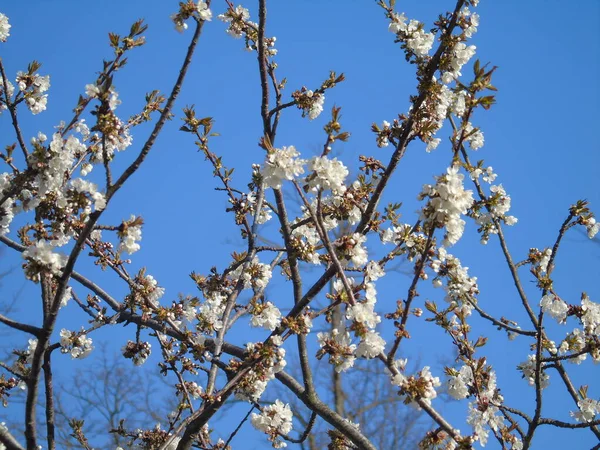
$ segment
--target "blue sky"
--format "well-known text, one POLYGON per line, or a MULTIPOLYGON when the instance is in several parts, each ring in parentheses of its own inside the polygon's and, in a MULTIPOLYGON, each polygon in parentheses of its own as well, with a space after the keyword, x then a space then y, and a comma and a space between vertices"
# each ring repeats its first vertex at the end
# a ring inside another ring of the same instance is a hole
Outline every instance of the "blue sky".
MULTIPOLYGON (((597 134, 600 99, 597 77, 600 67, 600 3, 587 0, 566 4, 557 0, 482 2, 477 10, 482 22, 472 41, 477 47, 477 59, 498 66, 493 83, 498 87, 497 104, 488 112, 479 111, 473 122, 484 131, 486 144, 472 159, 484 159, 499 175, 498 180, 512 197, 512 212, 520 222, 505 233, 516 260, 524 259, 529 248, 551 246, 571 204, 582 197, 590 201, 592 209, 600 213, 600 155, 597 134)), ((222 193, 212 190, 216 183, 189 135, 178 132, 182 106, 195 104, 199 116, 214 116, 214 130, 222 135, 212 141, 211 150, 223 157, 224 163, 237 168, 235 182, 242 190, 249 180, 251 164, 262 162, 263 154, 256 144, 261 134, 259 81, 255 55, 243 51, 243 43, 224 34, 225 26, 215 18, 204 30, 196 57, 175 110, 177 118, 167 125, 142 169, 115 198, 102 221, 117 223, 133 214, 145 217, 142 250, 133 256, 133 268, 144 266, 167 288, 166 300, 176 299, 177 293, 195 293, 189 272, 206 273, 212 265, 222 268, 229 262, 229 252, 243 248, 222 193)), ((326 95, 325 113, 313 122, 301 118, 298 109, 284 111, 277 140, 278 145, 295 145, 306 157, 315 154, 325 139, 322 129, 331 105, 342 106, 342 126, 353 134, 350 141, 333 149, 355 174, 361 153, 387 161, 391 150, 376 148, 370 126, 407 111, 416 83, 413 70, 390 35, 382 10, 372 1, 292 0, 269 5, 267 34, 277 36, 279 76, 288 78, 287 95, 304 85, 314 89, 328 76, 329 70, 345 73, 347 80, 326 95)), ((149 25, 146 46, 130 54, 129 64, 114 80, 123 103, 116 112, 125 118, 141 107, 145 93, 157 88, 166 93, 177 75, 191 32, 177 33, 168 17, 177 9, 177 1, 80 2, 31 0, 26 11, 21 2, 3 2, 0 11, 9 16, 12 27, 8 42, 0 46, 0 55, 11 78, 33 58, 43 63, 40 73, 52 75, 48 110, 33 118, 23 111, 23 134, 28 138, 42 131, 49 135, 60 120, 67 120, 85 84, 93 82, 104 58, 110 58, 107 31, 125 33, 133 21, 143 16, 149 25)), ((481 305, 491 313, 525 320, 494 237, 486 247, 479 245, 473 223, 468 223, 464 239, 453 251, 479 280, 481 305)), ((600 302, 599 272, 600 245, 590 242, 576 229, 568 234, 556 264, 555 286, 561 295, 577 304, 582 290, 600 302)), ((414 221, 419 189, 447 167, 451 155, 446 141, 432 154, 425 153, 423 143, 412 144, 384 200, 404 201, 403 212, 408 223, 414 221)), ((508 404, 532 405, 533 391, 513 368, 527 357, 525 341, 508 342, 502 334, 473 321, 474 328, 493 334, 484 352, 495 367, 508 404)), ((441 375, 437 354, 433 351, 440 333, 425 321, 412 329, 407 354, 421 356, 441 375)), ((398 1, 398 10, 429 25, 452 1, 425 1, 398 1)), ((573 405, 559 386, 559 378, 553 373, 544 415, 566 420, 573 405)), ((392 273, 378 285, 380 305, 391 304, 408 289, 408 278, 392 273)), ((558 448, 568 444, 573 432, 540 428, 536 448, 558 448)), ((588 361, 578 368, 570 365, 576 385, 600 377, 600 369, 588 361)), ((20 317, 31 316, 30 305, 36 305, 37 286, 27 286, 19 303, 20 317)), ((134 136, 134 145, 117 164, 124 167, 147 136, 148 129, 139 128, 134 136)), ((23 285, 16 276, 3 284, 0 299, 5 299, 23 285)), ((8 115, 0 118, 1 145, 12 143, 8 115)), ((439 405, 451 413, 456 428, 468 430, 456 414, 465 404, 439 405)), ((71 307, 62 320, 74 328, 85 318, 71 307)), ((1 255, 0 269, 20 264, 19 259, 8 251, 1 255)), ((594 445, 592 433, 577 433, 583 449, 594 445)), ((521 274, 533 299, 535 287, 526 273, 521 274)), ((214 16, 224 11, 225 2, 213 1, 214 16)), ((570 327, 548 327, 557 339, 570 327)), ((282 282, 277 280, 272 292, 288 292, 282 282)), ((130 334, 119 329, 117 349, 130 334)), ((599 386, 590 386, 591 396, 600 397, 599 386)), ((114 282, 114 295, 123 294, 123 287, 114 282)), ((266 225, 265 234, 274 234, 276 226, 266 225)), ((93 267, 83 266, 89 273, 97 274, 93 267)), ((433 300, 440 292, 426 292, 433 300)), ((256 19, 256 6, 248 6, 256 19)), ((241 344, 247 338, 234 335, 241 344)), ((258 441, 255 448, 268 448, 258 441)))

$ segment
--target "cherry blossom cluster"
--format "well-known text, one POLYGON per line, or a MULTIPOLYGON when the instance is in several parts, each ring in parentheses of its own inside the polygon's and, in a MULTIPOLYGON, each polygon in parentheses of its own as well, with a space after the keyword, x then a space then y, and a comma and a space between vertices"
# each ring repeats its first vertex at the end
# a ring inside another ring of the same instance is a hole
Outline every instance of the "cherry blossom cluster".
POLYGON ((38 340, 36 339, 29 339, 28 342, 28 347, 26 351, 25 350, 26 359, 26 363, 31 364, 36 347, 37 349, 38 340))
POLYGON ((43 270, 48 270, 52 273, 59 275, 61 270, 66 264, 68 258, 65 254, 56 252, 54 246, 50 243, 44 240, 39 240, 33 245, 27 248, 23 253, 23 257, 29 261, 25 268, 27 277, 33 281, 39 281, 39 273, 43 270))
MULTIPOLYGON (((256 220, 259 225, 261 225, 269 221, 272 217, 271 210, 267 205, 263 204, 260 213, 256 214, 257 203, 256 194, 253 192, 251 192, 246 195, 246 201, 249 208, 248 212, 250 213, 253 218, 256 215, 256 220)), ((244 207, 243 201, 240 206, 244 207)))
POLYGON ((424 24, 412 18, 409 22, 407 17, 403 14, 394 13, 390 15, 391 22, 388 28, 388 30, 396 35, 396 42, 402 42, 409 53, 419 58, 427 56, 433 45, 435 37, 433 33, 424 32, 424 24))
POLYGON ((240 279, 242 280, 244 289, 253 289, 264 290, 271 279, 272 275, 272 271, 269 264, 261 263, 257 256, 247 265, 240 264, 231 274, 231 278, 236 281, 240 279))
POLYGON ((600 304, 593 302, 586 293, 582 294, 580 306, 571 305, 566 302, 553 293, 549 292, 540 299, 540 304, 542 311, 562 324, 566 323, 568 317, 576 317, 583 328, 576 328, 567 334, 556 350, 556 345, 552 349, 552 353, 563 355, 575 354, 575 356, 567 360, 570 362, 579 364, 587 359, 588 352, 596 362, 600 362, 600 344, 597 342, 600 338, 600 304))
POLYGON ((600 414, 600 401, 589 398, 585 398, 580 401, 577 404, 579 411, 575 412, 571 412, 571 416, 575 418, 579 422, 590 422, 595 419, 596 415, 600 414))
POLYGON ((344 372, 353 366, 356 359, 355 353, 356 349, 356 345, 351 343, 350 334, 345 330, 341 332, 336 327, 330 332, 318 332, 317 337, 321 349, 317 354, 317 358, 322 358, 325 354, 329 354, 329 363, 334 365, 336 372, 344 372))
POLYGON ((440 377, 434 377, 430 371, 430 367, 426 366, 416 374, 408 377, 399 372, 392 376, 392 383, 400 388, 399 395, 404 399, 405 403, 417 409, 421 409, 417 399, 422 401, 429 406, 432 400, 437 397, 437 392, 435 388, 441 386, 440 377))
POLYGON ((586 222, 585 224, 587 231, 588 238, 593 239, 600 230, 600 223, 596 221, 595 217, 590 217, 586 222))
POLYGON ((490 184, 497 178, 497 174, 493 171, 493 167, 489 166, 485 169, 479 166, 474 168, 470 172, 470 178, 473 180, 478 180, 482 176, 483 181, 490 184))
MULTIPOLYGON (((91 318, 92 328, 78 332, 62 328, 57 345, 50 341, 54 324, 47 336, 36 327, 23 327, 34 335, 26 350, 15 350, 14 382, 0 377, 0 397, 17 386, 29 390, 48 349, 57 349, 77 360, 87 357, 93 349, 90 333, 103 326, 134 323, 138 332, 120 350, 137 367, 147 362, 152 350, 145 333, 158 339, 163 375, 176 375, 177 410, 167 416, 168 429, 126 430, 122 424, 114 432, 148 448, 174 449, 188 437, 181 430, 201 417, 192 440, 208 450, 226 449, 223 439, 212 445, 207 420, 232 395, 261 409, 250 416, 252 425, 267 435, 274 448, 284 448, 293 425, 292 407, 278 399, 264 407, 257 404, 275 377, 292 386, 300 386, 286 370, 285 340, 297 340, 305 390, 301 401, 336 428, 329 433, 332 448, 362 448, 363 430, 321 401, 313 383, 307 346, 314 323, 318 330, 316 360, 326 356, 336 374, 353 370, 358 358, 383 367, 390 375, 392 388, 406 404, 424 411, 437 423, 420 444, 422 448, 469 448, 476 442, 485 447, 491 435, 513 450, 529 448, 531 437, 518 428, 525 421, 534 432, 538 424, 506 407, 493 370, 484 356, 475 356, 486 343, 486 336, 472 337, 471 319, 478 314, 512 337, 534 338, 536 351, 516 368, 539 395, 549 384, 549 370, 567 362, 600 361, 600 306, 584 294, 577 306, 560 297, 551 279, 560 238, 572 226, 581 225, 592 239, 600 228, 584 201, 574 205, 554 247, 530 249, 528 258, 517 265, 506 257, 515 285, 520 286, 518 267, 528 264, 542 294, 539 302, 530 302, 518 291, 531 319, 527 329, 505 318, 496 319, 484 311, 477 280, 448 249, 462 238, 468 217, 478 225, 484 243, 494 234, 506 248, 501 227, 518 222, 509 212, 512 201, 491 166, 471 165, 468 155, 484 146, 485 136, 472 119, 476 107, 490 108, 494 96, 480 96, 481 91, 492 90, 491 73, 475 61, 473 82, 460 81, 464 67, 474 58, 476 48, 468 42, 480 25, 475 0, 460 1, 455 11, 440 15, 433 28, 396 12, 382 0, 390 30, 416 70, 418 86, 407 113, 372 127, 378 147, 393 147, 389 165, 370 156, 360 155, 360 173, 350 182, 347 164, 332 155, 334 143, 351 135, 341 129, 339 107, 332 108, 330 121, 323 127, 327 139, 320 154, 304 159, 294 145, 275 147, 277 125, 285 109, 296 106, 311 121, 323 112, 326 91, 345 79, 333 72, 320 86, 295 90, 287 104, 282 99, 286 81, 276 79, 275 37, 264 37, 265 5, 261 2, 261 25, 251 21, 248 9, 229 3, 226 11, 218 16, 231 36, 245 39, 246 49, 257 52, 263 87, 261 148, 265 150, 264 163, 252 165, 247 192, 234 186, 232 172, 209 148, 213 119, 197 119, 193 108, 186 108, 182 130, 195 135, 197 145, 211 165, 247 249, 233 253, 229 264, 206 275, 190 274, 200 293, 163 301, 166 291, 145 268, 129 272, 127 256, 139 252, 144 220, 135 215, 112 226, 101 221, 114 193, 139 166, 138 160, 120 177, 112 177, 111 165, 117 154, 133 145, 132 129, 160 111, 160 126, 171 116, 170 107, 181 86, 176 86, 164 110, 161 105, 166 99, 155 91, 147 95, 144 108, 125 122, 115 114, 121 102, 112 75, 124 64, 124 51, 144 43, 142 22, 135 23, 128 37, 109 34, 115 56, 92 83, 87 84, 70 122, 60 124, 50 138, 40 132, 29 141, 31 153, 21 141, 27 171, 13 167, 12 150, 0 154, 12 170, 0 174, 0 235, 22 252, 26 277, 41 284, 45 303, 54 318, 62 308, 80 306, 91 318), (427 153, 439 147, 443 140, 435 135, 447 121, 452 125, 450 166, 417 196, 424 204, 414 225, 400 222, 400 203, 377 207, 393 169, 415 137, 425 143, 427 153), (467 424, 473 432, 464 437, 433 408, 443 382, 426 366, 412 375, 406 375, 407 359, 400 358, 403 340, 411 339, 410 327, 427 309, 426 321, 442 328, 459 351, 454 366, 445 368, 447 392, 454 399, 468 401, 467 424), (413 268, 407 292, 384 314, 390 302, 377 302, 377 283, 397 257, 406 258, 413 268), (80 253, 89 252, 96 264, 125 281, 129 292, 118 299, 72 270, 80 253), (230 330, 238 323, 261 329, 252 332, 265 337, 239 347, 227 341, 230 330), (293 302, 285 303, 266 289, 278 275, 294 286, 293 302), (435 288, 443 288, 446 305, 440 309, 433 300, 421 301, 422 281, 430 278, 435 288), (552 341, 546 319, 565 325, 571 318, 579 323, 560 340, 552 341), (17 231, 21 244, 9 240, 10 226, 18 212, 36 217, 17 231), (274 239, 268 245, 256 244, 269 227, 260 227, 274 215, 278 221, 274 239), (323 273, 312 289, 302 279, 306 263, 323 273), (105 173, 104 185, 86 178, 96 166, 105 173), (394 323, 394 336, 386 342, 382 318, 394 323), (287 188, 299 202, 299 208, 286 209, 287 188), (92 292, 83 302, 74 279, 92 292), (312 301, 329 285, 325 306, 312 301), (479 197, 465 187, 465 174, 469 175, 479 197), (82 115, 88 106, 95 123, 88 125, 82 115), (378 243, 393 244, 379 257, 378 243), (206 387, 199 384, 199 374, 207 376, 206 387)), ((23 103, 34 115, 46 109, 50 77, 40 75, 34 62, 13 81, 0 80, 0 111, 23 103)), ((201 27, 213 17, 207 1, 180 1, 178 12, 170 16, 178 31, 185 31, 191 18, 201 27)), ((582 387, 573 399, 578 409, 570 414, 580 425, 591 424, 600 412, 600 403, 582 387)), ((0 13, 0 41, 7 41, 10 28, 7 17, 0 13)), ((137 159, 145 158, 146 144, 137 159)))
POLYGON ((499 408, 503 401, 503 397, 501 396, 497 387, 495 372, 488 366, 473 362, 476 367, 476 376, 470 364, 464 364, 459 370, 453 369, 447 369, 448 379, 448 392, 453 398, 460 400, 470 397, 474 397, 473 401, 469 403, 469 414, 466 421, 473 429, 475 438, 483 447, 487 444, 490 430, 497 432, 501 430, 511 444, 513 449, 521 449, 522 441, 516 436, 509 433, 504 423, 504 418, 499 408))
MULTIPOLYGON (((249 20, 250 16, 249 10, 240 5, 232 9, 228 9, 225 13, 219 15, 218 18, 222 21, 229 24, 226 32, 235 38, 241 38, 249 20)), ((255 28, 258 24, 251 23, 255 28)))
POLYGON ((432 260, 431 268, 437 275, 432 281, 434 287, 440 287, 444 286, 446 293, 445 300, 449 303, 458 307, 463 314, 469 315, 473 308, 473 304, 476 300, 475 296, 480 292, 477 283, 477 277, 471 277, 468 273, 468 267, 463 267, 460 260, 456 257, 448 253, 444 247, 440 247, 437 252, 437 259, 432 260), (443 278, 446 278, 446 285, 443 284, 443 278))
POLYGON ((459 20, 459 25, 463 29, 464 33, 467 38, 471 38, 474 33, 477 32, 477 27, 479 26, 480 16, 475 12, 473 12, 466 6, 461 9, 459 20))
POLYGON ((49 76, 41 76, 34 71, 39 67, 32 62, 27 73, 20 71, 17 74, 16 82, 20 92, 22 93, 27 106, 33 115, 38 114, 46 109, 48 95, 43 93, 49 89, 50 85, 49 76))
MULTIPOLYGON (((257 362, 236 388, 236 397, 242 400, 251 401, 258 401, 266 389, 269 382, 274 379, 276 374, 282 371, 286 365, 285 357, 286 353, 285 349, 280 346, 284 343, 281 336, 272 336, 266 344, 262 343, 248 343, 245 348, 249 358, 257 362)), ((233 361, 231 364, 235 367, 237 363, 233 361)))
POLYGON ((280 311, 273 303, 269 302, 259 303, 255 302, 250 312, 252 314, 251 325, 255 327, 261 327, 273 331, 280 325, 282 316, 280 311))
POLYGON ((542 297, 540 304, 544 312, 560 322, 564 322, 567 316, 568 308, 567 304, 562 300, 553 294, 549 293, 542 297))
POLYGON ((475 54, 476 48, 473 44, 468 46, 462 42, 458 42, 452 49, 452 58, 450 64, 451 70, 445 72, 442 76, 442 81, 446 84, 450 84, 454 80, 458 79, 462 74, 460 71, 464 65, 468 63, 475 54))
POLYGON ((280 439, 280 436, 286 436, 292 429, 292 424, 293 414, 290 408, 289 404, 285 404, 277 399, 274 404, 263 407, 260 414, 253 413, 251 417, 252 425, 257 429, 267 434, 274 448, 284 448, 288 446, 284 441, 280 439))
POLYGON ((304 180, 308 189, 315 191, 324 190, 331 190, 334 195, 342 195, 346 190, 345 181, 349 172, 343 163, 336 158, 330 159, 326 156, 316 156, 307 161, 299 158, 300 153, 292 146, 274 150, 268 154, 261 170, 261 173, 266 186, 276 189, 280 189, 284 180, 294 180, 305 172, 304 166, 306 165, 309 173, 304 180))
POLYGON ((226 302, 226 298, 224 294, 219 292, 211 292, 207 297, 205 294, 205 301, 200 305, 197 317, 199 322, 198 327, 208 333, 219 330, 223 327, 223 323, 222 316, 225 310, 226 302))
MULTIPOLYGON (((509 226, 515 225, 518 221, 517 217, 507 214, 511 207, 511 197, 507 193, 502 184, 494 185, 489 186, 490 194, 487 198, 474 202, 472 209, 471 214, 479 228, 478 230, 481 234, 481 244, 487 244, 491 234, 498 234, 498 228, 497 223, 500 221, 509 226)), ((485 182, 492 183, 497 176, 490 167, 485 171, 486 175, 482 177, 485 182)), ((482 168, 475 168, 471 173, 474 181, 479 185, 477 178, 482 168)))
POLYGON ((326 156, 317 156, 308 161, 308 169, 312 172, 306 179, 308 187, 314 191, 321 190, 330 190, 335 194, 342 194, 346 189, 345 180, 349 172, 343 163, 336 158, 330 159, 326 156))
POLYGON ((137 366, 143 365, 151 353, 151 344, 147 342, 138 342, 128 341, 126 345, 122 349, 122 353, 124 357, 128 359, 132 359, 133 363, 137 366))
POLYGON ((426 205, 421 212, 421 219, 430 221, 432 226, 437 227, 444 227, 446 231, 444 241, 444 245, 453 245, 461 238, 464 231, 465 221, 461 218, 473 204, 473 192, 470 190, 465 190, 463 182, 465 176, 460 173, 458 166, 453 166, 447 169, 446 174, 435 178, 437 182, 435 186, 429 185, 424 185, 423 189, 419 195, 418 200, 429 199, 426 205))
POLYGON ((92 338, 87 337, 85 333, 81 333, 70 331, 66 329, 62 329, 60 332, 60 337, 61 353, 69 353, 73 359, 84 359, 90 354, 94 347, 92 345, 92 338))
MULTIPOLYGON (((536 372, 537 368, 536 359, 537 361, 536 355, 528 355, 528 359, 520 364, 518 365, 517 369, 522 372, 522 375, 525 380, 527 380, 530 386, 536 386, 536 372)), ((541 389, 544 389, 549 386, 549 376, 546 371, 541 371, 539 379, 539 384, 541 389)))
POLYGON ((303 117, 307 115, 310 120, 316 119, 320 115, 323 110, 325 96, 323 92, 315 91, 303 87, 302 89, 293 93, 292 96, 297 104, 297 107, 303 111, 303 117))
POLYGON ((265 185, 275 189, 280 189, 282 185, 283 180, 293 180, 300 175, 304 173, 304 167, 306 161, 298 158, 300 154, 294 146, 284 147, 280 149, 275 149, 267 155, 265 162, 261 171, 265 185))
POLYGON ((376 141, 378 147, 382 148, 388 146, 390 142, 390 138, 392 134, 392 125, 385 119, 382 123, 381 127, 373 123, 372 129, 377 135, 376 141))
POLYGON ((11 27, 9 23, 8 18, 7 16, 1 13, 0 14, 0 42, 6 42, 7 39, 10 35, 9 31, 11 27))
POLYGON ((119 247, 119 251, 124 251, 130 254, 132 254, 141 248, 139 242, 142 238, 142 225, 143 223, 140 218, 132 214, 129 220, 123 222, 118 233, 121 241, 119 247))
POLYGON ((0 114, 6 109, 8 108, 5 96, 11 99, 14 94, 14 86, 9 80, 5 80, 0 74, 0 114))
POLYGON ((194 17, 201 21, 210 21, 212 18, 212 13, 207 4, 207 3, 201 0, 197 2, 189 0, 186 2, 180 2, 180 9, 178 12, 171 15, 171 19, 175 25, 177 31, 182 32, 188 28, 186 21, 191 17, 194 17))
MULTIPOLYGON (((224 13, 217 16, 220 20, 228 25, 226 32, 231 36, 237 39, 244 36, 247 51, 258 51, 258 24, 250 20, 249 10, 240 5, 234 8, 230 4, 230 8, 224 13)), ((264 37, 264 49, 266 54, 274 57, 277 53, 277 49, 275 49, 276 37, 264 37)))

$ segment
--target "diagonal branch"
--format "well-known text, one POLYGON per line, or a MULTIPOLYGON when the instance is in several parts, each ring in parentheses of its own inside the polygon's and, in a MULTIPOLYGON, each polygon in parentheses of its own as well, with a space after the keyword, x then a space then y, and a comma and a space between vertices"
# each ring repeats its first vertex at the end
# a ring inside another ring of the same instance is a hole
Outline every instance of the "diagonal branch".
POLYGON ((42 331, 41 329, 35 326, 15 321, 1 314, 0 315, 0 322, 8 326, 17 330, 26 332, 35 336, 39 337, 42 331))
POLYGON ((21 149, 26 160, 29 154, 25 143, 22 134, 18 120, 16 109, 16 105, 10 101, 8 90, 8 79, 7 79, 3 63, 0 57, 0 74, 2 77, 3 86, 2 87, 4 92, 5 100, 6 105, 9 110, 11 116, 13 127, 15 131, 18 142, 21 149))
POLYGON ((0 443, 4 445, 7 450, 25 450, 23 446, 15 439, 6 427, 0 424, 0 443))

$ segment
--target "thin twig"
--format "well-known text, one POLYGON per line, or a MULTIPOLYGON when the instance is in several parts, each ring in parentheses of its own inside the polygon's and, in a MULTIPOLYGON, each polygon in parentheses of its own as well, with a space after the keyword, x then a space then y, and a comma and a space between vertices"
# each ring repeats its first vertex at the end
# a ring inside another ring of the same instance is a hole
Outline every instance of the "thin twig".
POLYGON ((255 405, 252 405, 252 406, 248 412, 236 428, 231 434, 225 443, 225 449, 229 445, 232 440, 247 420, 250 415, 255 408, 255 405))
POLYGON ((0 57, 0 74, 2 77, 5 100, 6 105, 10 113, 14 130, 16 134, 17 140, 25 158, 26 162, 29 154, 29 153, 22 135, 18 120, 15 104, 11 102, 8 92, 8 79, 7 79, 3 63, 0 57))

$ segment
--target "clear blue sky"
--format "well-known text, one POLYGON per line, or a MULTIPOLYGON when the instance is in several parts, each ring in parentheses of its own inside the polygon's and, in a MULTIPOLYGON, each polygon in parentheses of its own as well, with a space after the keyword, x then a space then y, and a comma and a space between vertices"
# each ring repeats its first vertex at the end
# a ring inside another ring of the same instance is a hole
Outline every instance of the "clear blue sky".
MULTIPOLYGON (((529 248, 551 246, 570 205, 578 199, 587 198, 593 210, 600 213, 600 150, 597 137, 600 99, 597 75, 600 69, 600 3, 592 0, 573 2, 548 1, 483 0, 477 10, 482 22, 473 40, 479 60, 498 66, 494 84, 498 87, 497 104, 488 112, 479 111, 473 122, 485 132, 485 147, 472 157, 494 167, 512 200, 512 212, 520 222, 505 233, 516 260, 524 259, 529 248)), ((225 10, 225 2, 216 0, 212 8, 215 19, 205 27, 197 53, 175 111, 177 119, 168 124, 143 167, 113 201, 102 222, 118 222, 133 213, 145 217, 142 250, 133 256, 133 268, 145 265, 167 290, 166 300, 176 299, 177 293, 195 293, 189 272, 206 273, 211 266, 224 267, 231 251, 242 248, 230 215, 225 213, 226 197, 212 189, 216 184, 209 167, 195 149, 190 136, 179 132, 181 107, 195 103, 199 116, 214 116, 220 137, 213 139, 211 150, 223 156, 225 164, 236 167, 236 186, 243 189, 248 181, 250 164, 262 162, 263 154, 256 144, 261 134, 259 81, 255 55, 243 52, 243 42, 228 37, 216 15, 225 10)), ((22 2, 2 2, 0 11, 8 16, 12 25, 9 41, 0 45, 0 54, 11 78, 33 58, 43 63, 40 74, 51 74, 48 110, 33 119, 23 112, 23 129, 26 139, 42 131, 49 135, 60 120, 67 120, 85 84, 93 82, 104 58, 110 58, 107 31, 125 34, 133 21, 142 16, 149 25, 146 47, 131 53, 128 66, 114 80, 123 102, 117 112, 124 118, 138 110, 145 93, 157 88, 166 93, 177 75, 191 32, 176 33, 168 16, 177 9, 177 1, 140 0, 92 2, 30 0, 26 10, 22 2)), ((270 1, 267 34, 277 36, 279 76, 288 78, 288 94, 304 85, 315 89, 331 71, 344 72, 348 80, 326 94, 326 113, 334 103, 342 107, 343 127, 352 132, 352 139, 336 149, 353 173, 358 168, 358 154, 372 155, 386 162, 391 151, 377 148, 369 126, 407 111, 416 84, 413 71, 389 32, 382 10, 372 1, 292 0, 270 1)), ((491 313, 524 320, 494 237, 486 247, 479 245, 474 224, 468 223, 464 239, 453 251, 479 280, 481 305, 491 313)), ((567 237, 556 265, 555 286, 562 296, 577 304, 581 291, 587 291, 593 301, 600 302, 600 245, 588 241, 583 234, 573 230, 567 237)), ((413 222, 418 205, 415 198, 422 185, 444 170, 451 158, 446 142, 430 155, 420 143, 411 146, 385 199, 403 201, 406 222, 413 222)), ((484 353, 494 365, 507 402, 516 406, 533 405, 533 391, 513 368, 528 355, 524 341, 507 342, 503 334, 486 327, 492 338, 484 353)), ((295 145, 305 156, 315 154, 324 141, 325 113, 312 123, 301 118, 298 110, 283 113, 277 145, 295 145)), ((433 351, 439 332, 427 323, 413 329, 409 352, 432 365, 435 374, 441 375, 439 357, 451 347, 433 351)), ((411 1, 398 1, 398 9, 430 26, 440 12, 453 6, 451 0, 411 1)), ((575 409, 553 372, 543 415, 568 420, 568 410, 575 409)), ((378 285, 380 305, 390 305, 407 290, 408 278, 392 274, 378 285)), ((541 428, 534 448, 561 448, 572 443, 573 432, 541 428)), ((600 378, 600 370, 588 360, 580 368, 570 365, 576 385, 600 378)), ((37 288, 29 285, 22 294, 19 315, 26 318, 37 305, 37 288)), ((134 136, 134 146, 121 159, 123 166, 145 140, 147 129, 140 129, 134 136)), ((1 146, 12 142, 10 123, 6 114, 0 119, 1 146)), ((84 317, 71 307, 64 319, 64 326, 78 327, 84 317)), ((465 432, 469 429, 454 412, 466 405, 439 405, 452 413, 453 424, 465 432)), ((0 270, 21 263, 9 250, 0 256, 0 270)), ((14 277, 1 288, 0 300, 13 293, 22 283, 14 277)), ((581 449, 595 444, 591 433, 579 433, 581 449)), ((529 293, 535 298, 535 286, 523 272, 529 293)), ((119 330, 117 348, 131 335, 119 330)), ((592 397, 600 398, 600 385, 589 388, 592 397)), ((568 330, 563 326, 554 333, 556 340, 568 330)), ((256 19, 256 5, 244 4, 256 19)), ((124 291, 116 282, 112 288, 116 296, 124 291)), ((287 293, 279 280, 273 291, 287 293)), ((268 446, 257 440, 256 449, 268 446)), ((277 231, 270 224, 265 233, 277 231)))

